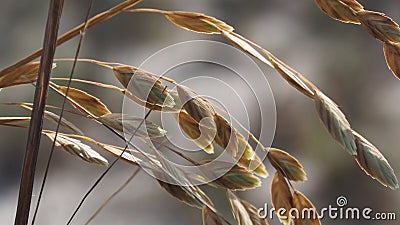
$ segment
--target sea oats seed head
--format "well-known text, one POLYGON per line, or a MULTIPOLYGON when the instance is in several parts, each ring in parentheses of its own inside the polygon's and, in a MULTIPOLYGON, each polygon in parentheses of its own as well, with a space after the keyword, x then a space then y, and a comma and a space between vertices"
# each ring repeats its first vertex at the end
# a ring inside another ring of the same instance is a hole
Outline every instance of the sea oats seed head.
POLYGON ((305 171, 303 170, 303 166, 300 164, 298 160, 286 152, 279 149, 271 148, 270 147, 267 157, 271 164, 276 170, 281 172, 287 179, 295 181, 306 181, 307 179, 305 171))
POLYGON ((318 7, 328 15, 334 19, 338 20, 345 23, 349 23, 360 24, 360 22, 356 14, 354 14, 358 11, 363 10, 363 6, 355 0, 314 0, 318 7))

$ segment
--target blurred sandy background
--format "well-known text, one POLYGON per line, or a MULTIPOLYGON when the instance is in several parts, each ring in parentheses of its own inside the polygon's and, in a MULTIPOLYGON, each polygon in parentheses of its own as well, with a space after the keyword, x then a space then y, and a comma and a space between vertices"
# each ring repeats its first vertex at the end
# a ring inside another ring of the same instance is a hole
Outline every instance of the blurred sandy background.
MULTIPOLYGON (((370 37, 360 26, 344 24, 333 20, 321 12, 313 1, 257 0, 248 1, 176 0, 164 1, 146 0, 138 6, 175 10, 202 12, 225 21, 235 27, 236 31, 274 53, 288 64, 302 73, 338 103, 355 129, 365 136, 381 150, 399 177, 400 106, 398 102, 400 94, 400 82, 391 73, 385 63, 382 51, 382 44, 370 37)), ((346 196, 351 207, 370 207, 379 212, 396 212, 400 218, 400 192, 388 189, 364 174, 352 158, 332 140, 318 118, 311 101, 291 87, 273 70, 258 63, 270 82, 276 103, 277 125, 273 146, 285 149, 299 159, 308 174, 308 182, 294 185, 309 197, 318 208, 335 205, 337 196, 346 196)), ((173 26, 160 15, 144 14, 122 14, 88 31, 81 53, 81 57, 138 65, 151 54, 169 45, 188 40, 209 39, 225 42, 221 37, 196 34, 173 26)), ((158 186, 156 181, 141 171, 127 189, 111 202, 92 224, 147 224, 152 225, 201 224, 201 215, 199 211, 176 201, 158 186)), ((61 151, 56 151, 38 218, 37 224, 64 224, 83 194, 105 168, 86 164, 61 151)), ((5 67, 41 47, 48 4, 46 0, 2 0, 0 11, 0 67, 5 67)), ((1 156, 0 161, 0 212, 1 224, 13 224, 27 131, 15 128, 0 127, 1 156)), ((74 224, 83 224, 95 209, 133 172, 134 168, 124 163, 119 163, 93 193, 77 216, 74 224)), ((89 1, 66 1, 60 30, 61 34, 82 21, 89 1)), ((79 64, 75 76, 82 78, 118 84, 111 72, 86 64, 79 64)), ((400 21, 400 0, 360 1, 366 8, 384 12, 396 21, 400 21)), ((30 85, 0 91, 0 101, 32 101, 33 89, 30 85)), ((92 122, 80 122, 79 118, 71 116, 70 120, 81 124, 87 134, 105 142, 118 144, 122 143, 92 122)), ((240 194, 258 207, 270 202, 270 176, 259 189, 240 194)), ((121 111, 122 99, 120 95, 90 87, 90 92, 102 97, 103 101, 114 111, 121 111)), ((398 224, 398 221, 349 221, 324 219, 322 223, 326 225, 343 224, 398 224)), ((57 48, 57 57, 72 57, 76 46, 77 38, 57 48)), ((14 107, 0 106, 0 116, 29 115, 27 111, 14 107)), ((48 140, 43 139, 38 174, 41 175, 50 146, 48 140)), ((103 11, 119 1, 95 1, 95 12, 103 11)), ((66 76, 69 72, 70 64, 60 63, 55 75, 66 76)), ((226 203, 221 191, 210 195, 221 201, 216 204, 222 207, 226 203)), ((49 98, 50 104, 61 105, 61 99, 53 94, 49 98)), ((38 189, 34 190, 33 204, 36 200, 38 189)), ((38 188, 42 175, 35 184, 38 188)), ((276 219, 269 224, 279 224, 276 219)))

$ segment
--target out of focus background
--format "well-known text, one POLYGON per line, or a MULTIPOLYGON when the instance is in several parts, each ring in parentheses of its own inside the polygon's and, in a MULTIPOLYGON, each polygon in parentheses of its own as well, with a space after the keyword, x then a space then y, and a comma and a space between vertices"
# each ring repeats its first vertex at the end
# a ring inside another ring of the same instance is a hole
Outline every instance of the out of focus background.
MULTIPOLYGON (((312 0, 291 1, 287 0, 218 1, 174 0, 165 1, 145 0, 136 7, 147 7, 163 9, 201 12, 218 18, 233 26, 237 32, 269 50, 285 62, 303 74, 340 105, 353 127, 378 147, 389 161, 398 176, 400 175, 400 118, 400 106, 398 102, 400 95, 400 81, 393 76, 386 65, 382 50, 382 44, 371 37, 359 26, 346 24, 335 21, 320 11, 312 0)), ((357 166, 355 161, 331 138, 319 120, 311 101, 286 83, 274 70, 257 62, 270 84, 276 106, 276 128, 272 145, 285 150, 300 160, 308 175, 308 182, 293 185, 311 199, 318 209, 331 205, 335 207, 338 196, 345 196, 352 207, 370 207, 376 212, 395 212, 400 218, 400 193, 384 187, 369 177, 357 166)), ((85 38, 80 57, 137 65, 159 50, 180 42, 194 40, 212 40, 227 42, 221 37, 193 33, 174 26, 161 15, 141 13, 133 14, 124 13, 89 30, 85 38)), ((152 177, 141 171, 132 183, 105 208, 92 224, 147 224, 152 225, 201 224, 201 212, 175 200, 159 187, 152 177)), ((37 224, 65 224, 76 205, 104 168, 84 163, 64 152, 56 150, 38 217, 37 224)), ((41 47, 47 14, 48 0, 2 0, 0 10, 0 68, 5 67, 41 47)), ((14 219, 27 130, 16 128, 0 127, 0 212, 1 224, 12 224, 14 219)), ((93 193, 78 214, 74 224, 83 224, 93 212, 135 169, 130 165, 120 162, 93 193)), ((65 4, 60 29, 60 34, 83 22, 89 1, 67 0, 65 4)), ((121 141, 93 122, 69 115, 68 119, 80 125, 87 135, 107 143, 123 145, 121 141)), ((117 81, 109 70, 80 62, 74 76, 118 85, 117 81)), ((396 21, 400 21, 400 0, 360 1, 367 9, 384 12, 396 21)), ((34 89, 30 84, 19 87, 4 89, 0 92, 0 102, 20 101, 32 102, 34 89)), ((123 99, 120 94, 84 85, 75 85, 101 98, 113 112, 121 112, 123 99)), ((259 208, 270 202, 271 176, 263 181, 263 187, 239 194, 259 208)), ((50 146, 49 141, 43 138, 33 202, 36 203, 39 185, 50 146)), ((396 221, 334 220, 324 219, 321 223, 327 225, 344 224, 399 224, 396 221)), ((57 49, 56 58, 72 58, 77 44, 77 37, 57 49)), ((217 205, 225 215, 230 213, 223 192, 206 189, 212 198, 217 199, 217 205)), ((17 116, 30 115, 29 111, 11 106, 0 106, 0 116, 17 116)), ((119 2, 114 0, 96 1, 93 14, 109 8, 119 2)), ((71 63, 59 62, 54 76, 68 76, 71 63)), ((256 116, 250 122, 252 131, 259 132, 262 127, 256 116)), ((52 93, 49 97, 49 104, 61 106, 61 98, 52 93)), ((212 54, 212 49, 201 49, 206 53, 212 54)), ((276 218, 269 224, 279 224, 276 218)), ((229 77, 223 77, 224 81, 231 82, 229 77)), ((202 71, 192 71, 196 75, 202 71)))

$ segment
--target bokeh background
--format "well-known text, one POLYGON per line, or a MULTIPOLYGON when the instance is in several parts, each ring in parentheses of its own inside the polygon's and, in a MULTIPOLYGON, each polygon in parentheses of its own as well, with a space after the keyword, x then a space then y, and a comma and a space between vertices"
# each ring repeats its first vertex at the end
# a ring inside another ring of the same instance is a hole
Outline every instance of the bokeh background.
MULTIPOLYGON (((138 7, 151 7, 163 9, 202 12, 219 18, 234 26, 237 32, 265 47, 308 78, 339 104, 354 128, 365 136, 380 149, 399 176, 400 106, 398 102, 400 94, 400 83, 387 68, 382 51, 382 44, 371 37, 359 26, 340 23, 323 14, 312 1, 253 0, 249 1, 175 0, 165 1, 145 0, 138 7)), ((400 192, 388 189, 364 174, 354 161, 328 134, 318 118, 311 101, 291 87, 273 70, 258 63, 266 75, 275 98, 277 117, 276 129, 273 146, 285 149, 301 161, 308 175, 308 182, 294 185, 309 197, 318 208, 336 205, 337 196, 346 196, 351 207, 371 207, 377 212, 394 212, 400 217, 400 192)), ((220 37, 197 34, 176 27, 158 14, 132 14, 124 13, 88 31, 82 50, 81 57, 137 65, 158 50, 178 42, 201 39, 227 42, 220 37)), ((141 171, 131 184, 105 208, 92 224, 149 224, 154 225, 201 224, 201 212, 171 198, 148 174, 141 171)), ((38 218, 37 224, 64 224, 84 193, 104 169, 84 163, 61 151, 56 151, 38 218)), ((48 6, 48 0, 27 1, 2 0, 0 10, 0 67, 5 67, 41 47, 48 6)), ((19 182, 25 146, 27 130, 0 126, 0 212, 1 224, 12 224, 15 214, 19 182)), ((120 162, 93 193, 77 216, 74 224, 83 224, 95 209, 133 172, 134 167, 120 162)), ((70 0, 65 2, 60 31, 62 33, 83 21, 89 1, 70 0)), ((117 81, 109 71, 87 64, 79 64, 75 76, 118 85, 117 81)), ((80 125, 86 134, 104 142, 118 144, 122 143, 93 122, 70 116, 70 120, 80 125)), ((396 0, 381 1, 360 1, 366 8, 384 12, 396 21, 400 21, 400 2, 396 0)), ((0 91, 0 101, 32 101, 34 88, 28 85, 0 91)), ((270 201, 269 187, 271 175, 260 188, 239 194, 259 208, 270 201)), ((76 85, 100 97, 114 111, 119 112, 123 101, 121 95, 82 85, 76 85)), ((49 142, 43 138, 38 168, 38 177, 32 203, 37 201, 38 187, 50 146, 49 142)), ((343 224, 398 224, 398 221, 380 221, 332 220, 326 219, 321 222, 326 225, 343 224)), ((72 57, 76 48, 77 38, 57 48, 57 57, 72 57)), ((217 199, 217 205, 227 216, 229 212, 223 192, 206 189, 212 198, 217 199)), ((0 106, 0 116, 29 115, 29 111, 9 106, 0 106)), ((95 1, 94 12, 100 12, 118 3, 118 1, 95 1)), ((60 62, 55 76, 67 76, 71 64, 60 62)), ((61 106, 61 98, 51 93, 49 103, 61 106)), ((260 129, 256 121, 251 128, 256 131, 260 129)), ((270 224, 279 224, 275 218, 270 224)))

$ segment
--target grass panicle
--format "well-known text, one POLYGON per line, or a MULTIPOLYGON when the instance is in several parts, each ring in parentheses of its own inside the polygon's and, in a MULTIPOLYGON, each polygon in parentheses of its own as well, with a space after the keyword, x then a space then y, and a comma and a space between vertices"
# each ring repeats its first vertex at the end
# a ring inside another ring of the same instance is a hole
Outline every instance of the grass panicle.
MULTIPOLYGON (((75 59, 55 59, 58 64, 69 60, 74 62, 70 78, 52 76, 50 83, 51 90, 65 98, 62 108, 41 103, 45 119, 58 125, 56 130, 44 130, 32 138, 42 134, 52 141, 54 145, 85 162, 108 167, 84 196, 67 223, 69 225, 87 197, 119 159, 137 167, 131 177, 112 195, 106 200, 86 223, 91 222, 115 195, 119 193, 133 179, 140 169, 148 170, 162 179, 155 179, 160 186, 173 197, 188 205, 202 210, 203 225, 233 224, 214 205, 213 200, 193 181, 208 182, 204 184, 225 191, 233 217, 237 225, 268 225, 267 220, 260 218, 254 205, 238 197, 235 191, 243 191, 261 186, 262 179, 269 175, 263 160, 254 150, 262 149, 275 172, 271 184, 271 201, 274 207, 286 209, 286 219, 278 217, 284 225, 321 224, 319 218, 290 220, 288 212, 292 208, 296 208, 300 212, 305 208, 315 208, 311 201, 303 194, 294 188, 291 182, 303 182, 307 180, 307 175, 302 165, 295 157, 280 149, 265 146, 234 117, 191 89, 167 77, 142 70, 137 67, 118 63, 78 58, 80 43, 75 59), (192 155, 172 145, 166 136, 167 132, 163 127, 147 118, 153 110, 159 113, 172 113, 179 127, 190 140, 206 153, 205 157, 213 159, 199 162, 192 155), (126 96, 135 103, 149 110, 144 118, 111 111, 102 98, 90 94, 85 90, 69 86, 74 83, 81 83, 111 90, 126 96), (79 127, 63 117, 64 111, 85 118, 102 125, 125 143, 125 147, 100 142, 86 135, 79 127), (107 69, 116 79, 122 87, 100 82, 71 77, 77 62, 90 63, 107 69), (164 151, 172 152, 194 166, 202 166, 202 174, 193 174, 169 162, 164 156, 164 151), (228 162, 217 159, 221 148, 227 152, 232 159, 228 162), (102 150, 115 159, 111 163, 91 146, 102 150), (76 110, 65 110, 65 102, 71 104, 76 110), (221 171, 226 171, 222 176, 209 180, 221 171), (146 151, 137 145, 136 141, 147 147, 146 151), (132 139, 126 140, 121 133, 130 135, 132 139), (69 133, 58 132, 60 127, 65 128, 69 133), (49 111, 48 109, 61 110, 60 114, 49 111), (65 86, 58 84, 66 81, 69 84, 65 86), (217 164, 208 166, 210 161, 217 164)), ((53 34, 52 44, 53 48, 82 33, 81 39, 86 30, 123 12, 139 13, 143 12, 160 14, 173 24, 181 28, 198 33, 220 35, 239 49, 273 69, 294 88, 314 102, 317 114, 330 135, 335 140, 352 155, 362 170, 383 185, 393 189, 399 188, 398 180, 388 161, 378 149, 365 138, 355 131, 338 105, 307 78, 270 52, 254 42, 235 32, 233 27, 224 21, 202 13, 141 8, 131 9, 142 0, 127 0, 89 19, 89 12, 85 22, 56 39, 53 34)), ((357 0, 314 0, 317 6, 328 15, 338 21, 360 25, 373 37, 384 44, 383 50, 387 64, 395 76, 400 78, 400 29, 397 23, 383 13, 367 10, 357 0)), ((44 51, 41 49, 0 71, 0 88, 9 88, 44 80, 39 74, 43 72, 40 62, 32 62, 44 51)), ((37 126, 40 120, 24 116, 1 116, 0 125, 22 128, 27 128, 28 121, 37 126)), ((18 106, 34 111, 38 104, 15 102, 2 102, 1 105, 18 106)), ((46 52, 48 72, 56 68, 50 53, 46 52)))

